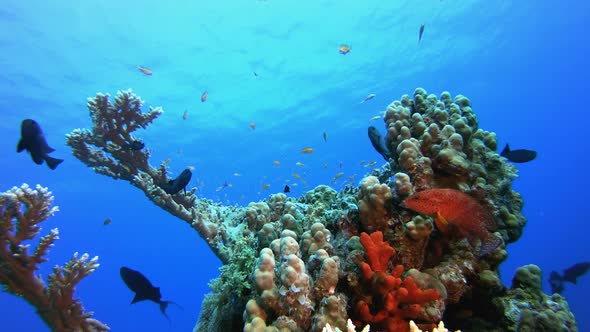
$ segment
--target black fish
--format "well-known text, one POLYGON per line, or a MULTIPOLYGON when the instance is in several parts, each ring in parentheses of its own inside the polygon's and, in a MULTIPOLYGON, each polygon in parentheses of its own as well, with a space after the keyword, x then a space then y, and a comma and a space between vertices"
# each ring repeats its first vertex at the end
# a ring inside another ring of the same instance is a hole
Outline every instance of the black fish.
POLYGON ((386 161, 389 161, 390 156, 391 158, 390 152, 386 146, 385 145, 382 139, 380 134, 376 128, 372 126, 371 125, 368 129, 368 135, 373 146, 378 153, 381 154, 386 161))
POLYGON ((582 263, 577 263, 568 268, 564 270, 562 275, 555 271, 552 271, 549 278, 549 282, 553 293, 561 293, 564 289, 564 282, 569 282, 577 285, 577 279, 587 273, 590 269, 590 262, 580 262, 582 263))
POLYGON ((130 143, 125 143, 123 146, 124 149, 137 151, 142 149, 146 146, 145 145, 141 140, 134 140, 130 143))
POLYGON ((191 170, 187 168, 187 169, 183 170, 180 175, 176 178, 161 186, 164 191, 169 194, 173 195, 177 193, 183 188, 186 195, 186 187, 190 181, 192 174, 191 170))
POLYGON ((425 26, 425 24, 422 24, 419 30, 419 44, 420 42, 421 41, 425 26))
POLYGON ((171 301, 162 301, 160 289, 159 287, 154 287, 148 279, 141 273, 126 267, 120 267, 120 276, 130 290, 136 293, 131 303, 132 304, 146 300, 150 300, 158 304, 163 315, 169 320, 169 319, 165 311, 169 304, 176 304, 171 301))
POLYGON ((31 119, 24 119, 21 124, 21 137, 17 146, 17 152, 19 153, 26 149, 29 152, 34 162, 39 165, 45 160, 50 169, 54 170, 59 164, 63 162, 63 159, 53 158, 47 155, 56 150, 52 148, 47 143, 41 128, 37 122, 31 119))
POLYGON ((502 151, 500 155, 508 159, 509 161, 517 163, 522 163, 531 161, 535 159, 537 155, 537 151, 523 149, 511 150, 508 143, 502 151))
POLYGON ((287 185, 285 185, 284 189, 284 193, 289 193, 290 191, 290 187, 287 185))

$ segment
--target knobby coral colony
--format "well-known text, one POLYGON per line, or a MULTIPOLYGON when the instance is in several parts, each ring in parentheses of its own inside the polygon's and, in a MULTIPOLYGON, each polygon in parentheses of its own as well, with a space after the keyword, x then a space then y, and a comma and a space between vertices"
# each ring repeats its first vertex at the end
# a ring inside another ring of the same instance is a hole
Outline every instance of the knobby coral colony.
POLYGON ((48 234, 40 238, 38 243, 33 253, 29 253, 27 241, 35 240, 40 231, 39 224, 58 211, 57 207, 51 207, 53 200, 51 193, 47 189, 39 186, 34 190, 24 183, 20 188, 14 187, 6 192, 0 194, 0 283, 5 291, 21 297, 34 306, 42 319, 52 331, 63 332, 83 331, 88 332, 108 331, 109 327, 92 318, 92 313, 85 313, 80 301, 73 297, 74 287, 85 277, 94 271, 98 266, 96 257, 89 260, 89 256, 84 253, 80 258, 76 252, 71 260, 63 267, 55 266, 49 277, 48 286, 35 272, 40 264, 48 260, 45 256, 58 238, 58 230, 54 229, 48 234))
POLYGON ((510 290, 503 286, 498 277, 498 266, 507 256, 506 245, 520 238, 525 223, 520 195, 510 188, 517 170, 496 153, 497 143, 495 134, 480 129, 469 99, 444 92, 439 98, 419 88, 412 97, 406 95, 389 105, 384 118, 387 131, 384 143, 390 152, 388 163, 362 180, 359 187, 349 186, 338 192, 323 184, 297 199, 276 194, 261 202, 252 202, 247 207, 223 206, 195 196, 195 192, 169 194, 163 189, 169 181, 166 161, 156 168, 149 165, 149 150, 132 150, 123 148, 137 139, 132 135, 139 127, 144 128, 162 113, 161 108, 150 109, 146 114, 141 111, 142 101, 130 91, 119 92, 112 102, 108 95, 100 94, 88 100, 93 129, 77 129, 68 135, 67 142, 76 157, 100 174, 127 181, 142 190, 151 201, 192 226, 224 264, 219 277, 210 283, 211 293, 206 296, 195 331, 321 331, 326 324, 344 331, 350 318, 359 327, 368 324, 376 331, 408 331, 410 319, 423 328, 431 328, 443 318, 450 328, 471 331, 516 331, 526 327, 530 330, 576 331, 575 321, 564 299, 556 293, 551 298, 541 292, 540 273, 531 266, 520 269, 510 290), (446 210, 436 225, 448 227, 444 233, 436 229, 432 218, 402 207, 400 203, 415 193, 444 187, 470 197, 477 209, 492 211, 493 226, 486 229, 482 220, 462 214, 460 205, 442 203, 446 210), (494 245, 482 247, 484 240, 494 245))

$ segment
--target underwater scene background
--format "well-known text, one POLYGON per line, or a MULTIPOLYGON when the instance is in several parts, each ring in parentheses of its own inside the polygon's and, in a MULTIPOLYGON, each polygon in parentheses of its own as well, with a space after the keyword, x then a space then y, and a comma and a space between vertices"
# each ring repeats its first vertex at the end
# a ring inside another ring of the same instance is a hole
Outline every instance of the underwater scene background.
MULTIPOLYGON (((499 267, 501 281, 509 287, 517 267, 536 263, 543 272, 543 291, 550 294, 548 274, 589 260, 587 195, 590 142, 587 138, 588 85, 590 46, 584 33, 590 14, 588 4, 583 1, 347 1, 241 0, 227 1, 3 1, 0 7, 0 152, 0 192, 23 184, 48 186, 60 211, 42 224, 41 236, 58 226, 60 237, 37 273, 46 278, 55 265, 63 265, 77 252, 99 256, 100 267, 76 286, 76 295, 94 316, 115 331, 193 331, 210 281, 219 275, 220 260, 191 227, 152 203, 142 192, 125 181, 99 175, 73 156, 65 136, 77 128, 93 128, 86 101, 100 92, 115 95, 130 88, 149 106, 161 106, 164 112, 146 129, 133 133, 151 153, 150 162, 155 167, 165 159, 171 179, 190 166, 193 176, 186 189, 196 188, 194 195, 225 205, 247 206, 291 187, 286 197, 298 198, 322 183, 340 191, 349 183, 357 187, 365 175, 386 163, 367 138, 367 128, 374 125, 384 136, 386 132, 382 111, 405 94, 412 96, 418 86, 440 98, 443 91, 468 97, 481 129, 497 133, 498 154, 504 146, 535 150, 539 155, 531 162, 515 164, 519 172, 511 188, 522 195, 527 223, 521 239, 507 246, 508 257, 499 267), (27 153, 16 153, 22 119, 35 119, 42 128, 54 158, 65 159, 55 170, 34 164, 27 153), (122 265, 142 272, 162 293, 162 299, 178 303, 167 308, 169 322, 149 300, 129 305, 134 296, 118 274, 122 265), (312 153, 301 153, 307 147, 314 149, 312 153)), ((31 305, 10 293, 1 292, 2 331, 49 331, 31 305)), ((563 294, 576 318, 579 331, 590 331, 590 307, 585 303, 590 293, 590 278, 582 275, 576 285, 567 284, 563 294)))

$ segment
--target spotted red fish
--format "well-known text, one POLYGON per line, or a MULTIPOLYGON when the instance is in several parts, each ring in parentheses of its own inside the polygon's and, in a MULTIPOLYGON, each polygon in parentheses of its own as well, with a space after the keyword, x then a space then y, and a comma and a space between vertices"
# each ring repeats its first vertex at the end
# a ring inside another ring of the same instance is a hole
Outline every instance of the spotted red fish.
POLYGON ((476 239, 481 240, 481 245, 480 256, 483 256, 495 250, 501 243, 501 239, 490 232, 496 230, 496 224, 493 215, 470 196, 458 190, 452 189, 429 189, 414 194, 406 199, 403 203, 406 207, 419 213, 429 215, 435 219, 435 223, 440 232, 444 233, 448 232, 448 225, 450 224, 454 226, 462 236, 467 237, 471 242, 476 239))

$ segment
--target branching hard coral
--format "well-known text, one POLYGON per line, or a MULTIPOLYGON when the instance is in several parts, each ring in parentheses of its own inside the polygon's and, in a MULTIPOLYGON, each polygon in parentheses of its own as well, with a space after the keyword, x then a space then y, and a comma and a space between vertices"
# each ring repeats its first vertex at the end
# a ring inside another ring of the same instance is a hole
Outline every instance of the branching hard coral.
POLYGON ((65 332, 80 331, 89 332, 110 330, 107 326, 91 317, 93 312, 85 312, 79 299, 74 299, 74 288, 82 279, 90 274, 99 266, 97 257, 90 259, 87 253, 80 256, 76 253, 64 267, 56 266, 49 276, 47 285, 35 272, 40 264, 47 261, 46 256, 50 248, 58 238, 58 231, 56 227, 47 235, 41 237, 32 255, 28 250, 30 245, 25 242, 35 240, 41 230, 40 223, 44 221, 58 211, 58 207, 51 207, 53 196, 47 189, 39 186, 34 190, 24 183, 20 188, 14 187, 8 191, 0 194, 0 281, 5 291, 24 298, 28 302, 36 308, 39 315, 46 324, 54 331, 65 332))
MULTIPOLYGON (((434 289, 420 289, 410 275, 402 279, 403 265, 397 265, 391 273, 387 274, 388 264, 390 259, 396 252, 387 242, 383 241, 383 233, 375 232, 370 235, 366 233, 361 233, 361 243, 365 249, 368 263, 361 262, 361 273, 366 285, 366 294, 354 307, 359 320, 364 323, 369 323, 383 331, 407 331, 409 319, 417 319, 426 304, 440 298, 439 292, 434 289)), ((439 320, 441 317, 434 317, 433 320, 439 320)))
POLYGON ((168 169, 167 164, 164 160, 158 168, 151 166, 148 161, 150 154, 148 149, 134 149, 133 144, 139 140, 133 134, 139 127, 144 129, 156 119, 163 111, 160 107, 152 108, 146 113, 142 112, 143 101, 129 90, 118 92, 112 103, 109 99, 110 95, 98 93, 94 98, 89 98, 87 104, 93 123, 92 130, 82 129, 76 129, 66 136, 66 142, 72 149, 74 156, 98 173, 117 179, 123 179, 142 190, 146 196, 156 204, 172 214, 190 224, 206 241, 215 254, 225 263, 229 263, 229 256, 228 249, 224 244, 224 231, 221 223, 225 209, 218 208, 206 201, 198 201, 192 190, 186 195, 169 195, 162 187, 170 180, 167 175, 168 169))

